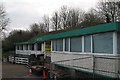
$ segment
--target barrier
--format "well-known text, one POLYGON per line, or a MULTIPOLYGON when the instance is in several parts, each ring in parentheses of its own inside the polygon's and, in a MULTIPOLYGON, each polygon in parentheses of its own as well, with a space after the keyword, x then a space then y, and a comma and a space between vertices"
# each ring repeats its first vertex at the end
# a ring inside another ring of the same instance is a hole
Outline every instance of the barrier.
POLYGON ((12 63, 14 62, 18 64, 28 64, 29 61, 28 58, 17 57, 9 56, 9 62, 13 62, 12 63))
MULTIPOLYGON (((120 72, 119 74, 120 68, 119 69, 120 65, 120 59, 119 55, 117 58, 117 56, 115 57, 105 56, 107 57, 103 56, 105 57, 101 56, 91 56, 89 57, 77 58, 75 59, 65 60, 53 62, 53 64, 58 65, 56 66, 61 66, 63 68, 70 69, 70 71, 73 69, 77 71, 82 72, 82 74, 85 73, 87 73, 83 75, 86 76, 88 76, 89 75, 93 77, 93 78, 96 77, 105 77, 109 78, 107 77, 112 78, 120 78, 120 72)), ((64 73, 65 69, 63 72, 60 73, 64 73)), ((62 68, 61 70, 63 70, 62 68)), ((69 71, 68 73, 70 73, 69 71)))

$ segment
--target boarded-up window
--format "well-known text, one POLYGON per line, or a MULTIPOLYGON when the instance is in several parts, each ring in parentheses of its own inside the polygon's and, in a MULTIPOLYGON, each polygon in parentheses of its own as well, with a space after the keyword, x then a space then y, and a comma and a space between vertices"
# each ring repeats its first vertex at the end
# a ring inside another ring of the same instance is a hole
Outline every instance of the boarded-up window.
POLYGON ((80 37, 72 37, 74 38, 70 38, 70 51, 73 52, 82 52, 82 38, 80 37))
POLYGON ((63 51, 63 39, 59 39, 57 40, 56 41, 56 51, 63 51))
POLYGON ((94 53, 113 53, 113 33, 112 32, 110 33, 102 33, 93 35, 93 49, 94 53))
POLYGON ((23 50, 23 45, 19 45, 19 50, 23 50))
POLYGON ((91 52, 91 36, 85 36, 84 39, 84 51, 87 52, 91 52))
POLYGON ((25 50, 28 50, 28 44, 25 44, 24 46, 25 50))
POLYGON ((56 40, 52 40, 52 51, 56 51, 56 40))
POLYGON ((19 50, 19 45, 16 45, 16 50, 19 50))
POLYGON ((69 38, 65 38, 65 51, 69 51, 69 38))
POLYGON ((30 50, 34 50, 34 44, 31 44, 30 46, 30 50))
POLYGON ((118 32, 117 35, 117 51, 119 55, 120 53, 120 32, 118 32))
POLYGON ((41 51, 41 43, 37 43, 37 50, 40 51, 41 51))

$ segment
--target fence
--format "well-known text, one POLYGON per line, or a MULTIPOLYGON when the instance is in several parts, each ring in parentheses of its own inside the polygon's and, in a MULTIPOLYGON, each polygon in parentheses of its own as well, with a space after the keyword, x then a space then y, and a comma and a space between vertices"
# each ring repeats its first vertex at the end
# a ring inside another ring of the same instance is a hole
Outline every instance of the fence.
POLYGON ((9 56, 9 62, 13 62, 12 63, 14 62, 14 57, 13 56, 9 56))
MULTIPOLYGON (((55 63, 52 63, 62 67, 66 67, 67 68, 76 70, 77 71, 73 73, 77 73, 78 70, 83 72, 86 73, 86 76, 89 75, 93 78, 96 77, 100 76, 98 77, 116 78, 120 78, 120 57, 117 56, 115 57, 116 56, 112 57, 108 56, 110 57, 93 56, 95 55, 88 57, 83 57, 81 58, 66 60, 53 62, 55 63), (88 74, 89 73, 91 74, 88 74)), ((69 76, 70 71, 68 74, 69 76)), ((62 73, 64 73, 63 71, 62 73)))
POLYGON ((18 64, 28 64, 28 60, 29 62, 28 58, 24 58, 18 57, 9 56, 9 62, 13 62, 12 63, 14 62, 18 64))

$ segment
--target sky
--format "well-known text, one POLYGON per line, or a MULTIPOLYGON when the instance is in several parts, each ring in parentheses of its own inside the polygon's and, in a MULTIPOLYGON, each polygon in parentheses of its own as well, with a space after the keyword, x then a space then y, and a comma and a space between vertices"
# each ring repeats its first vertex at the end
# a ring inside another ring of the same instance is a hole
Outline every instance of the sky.
POLYGON ((79 8, 84 10, 86 11, 93 7, 95 7, 98 0, 0 0, 0 4, 2 2, 4 6, 7 13, 7 17, 11 18, 10 19, 10 25, 9 23, 8 28, 10 31, 16 29, 20 29, 24 30, 29 29, 29 26, 34 23, 36 22, 37 23, 42 21, 42 17, 45 15, 49 15, 50 16, 52 15, 54 11, 58 11, 59 10, 61 6, 65 5, 69 7, 75 8, 79 8))

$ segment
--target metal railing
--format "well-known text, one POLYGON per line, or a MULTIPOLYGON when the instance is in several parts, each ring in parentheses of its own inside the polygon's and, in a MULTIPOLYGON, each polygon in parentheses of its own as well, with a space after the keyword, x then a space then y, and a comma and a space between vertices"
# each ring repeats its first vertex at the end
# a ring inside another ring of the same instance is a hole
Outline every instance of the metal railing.
POLYGON ((65 60, 53 62, 53 64, 64 66, 74 69, 79 70, 79 69, 84 71, 87 72, 92 73, 93 77, 93 78, 97 75, 102 75, 113 78, 120 78, 120 58, 119 56, 113 57, 109 57, 105 56, 105 57, 98 56, 92 55, 94 56, 87 57, 77 58, 75 59, 65 60))

